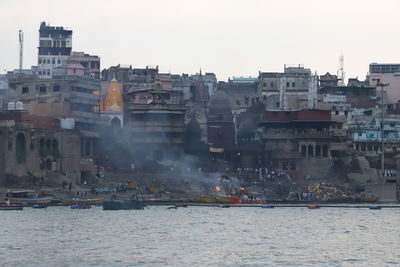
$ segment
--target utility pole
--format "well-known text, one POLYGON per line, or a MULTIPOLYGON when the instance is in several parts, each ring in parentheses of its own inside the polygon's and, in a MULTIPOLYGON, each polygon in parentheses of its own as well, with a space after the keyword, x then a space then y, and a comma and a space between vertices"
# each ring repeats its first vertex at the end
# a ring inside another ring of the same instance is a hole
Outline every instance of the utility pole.
POLYGON ((385 83, 378 82, 377 85, 381 87, 381 174, 382 180, 383 182, 384 172, 385 174, 384 159, 385 152, 384 143, 384 99, 383 101, 384 96, 383 91, 384 93, 384 87, 388 86, 389 84, 390 83, 383 84, 385 83))

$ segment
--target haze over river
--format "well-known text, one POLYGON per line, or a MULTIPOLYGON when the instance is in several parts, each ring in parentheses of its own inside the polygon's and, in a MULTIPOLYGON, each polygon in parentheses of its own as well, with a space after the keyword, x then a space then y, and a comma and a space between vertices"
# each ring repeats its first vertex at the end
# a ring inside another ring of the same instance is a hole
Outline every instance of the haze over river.
POLYGON ((46 209, 38 209, 26 208, 22 211, 0 211, 0 266, 245 266, 398 266, 400 262, 400 209, 385 209, 379 210, 359 209, 325 208, 310 210, 303 208, 277 208, 273 209, 247 208, 188 207, 168 210, 165 206, 152 206, 142 211, 138 210, 122 211, 103 211, 101 207, 94 207, 89 210, 73 210, 68 207, 50 207, 46 209))

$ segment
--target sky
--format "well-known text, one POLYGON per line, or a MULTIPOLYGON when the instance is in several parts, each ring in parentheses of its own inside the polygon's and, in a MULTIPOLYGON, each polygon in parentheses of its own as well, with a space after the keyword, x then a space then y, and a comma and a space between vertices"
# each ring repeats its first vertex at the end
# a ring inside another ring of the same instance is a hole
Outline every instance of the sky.
POLYGON ((339 56, 343 53, 346 78, 353 77, 365 78, 370 63, 400 63, 400 17, 398 13, 400 9, 400 0, 340 0, 334 1, 320 0, 163 0, 27 0, 0 0, 0 73, 18 68, 19 57, 18 30, 24 30, 24 69, 37 64, 38 30, 42 20, 53 26, 64 26, 73 30, 73 51, 81 51, 101 57, 101 69, 118 64, 127 64, 139 68, 158 65, 161 72, 182 73, 194 74, 201 69, 205 72, 214 72, 219 80, 225 80, 233 76, 258 76, 258 72, 282 72, 285 64, 301 64, 319 74, 328 72, 336 74, 339 64, 339 56))

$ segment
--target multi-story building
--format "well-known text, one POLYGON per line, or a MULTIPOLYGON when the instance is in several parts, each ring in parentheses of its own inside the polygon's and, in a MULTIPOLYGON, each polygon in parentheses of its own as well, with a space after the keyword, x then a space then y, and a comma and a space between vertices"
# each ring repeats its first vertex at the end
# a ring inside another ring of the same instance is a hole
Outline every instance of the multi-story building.
POLYGON ((320 168, 317 166, 310 167, 319 164, 324 167, 318 171, 325 171, 325 176, 329 170, 325 167, 330 166, 331 144, 333 137, 329 131, 329 127, 334 123, 331 119, 331 115, 329 110, 300 110, 298 111, 265 111, 262 122, 260 124, 261 137, 263 142, 266 155, 265 156, 267 162, 272 162, 269 168, 277 169, 285 171, 292 178, 298 178, 311 173, 320 168))
POLYGON ((8 101, 8 81, 6 75, 0 75, 0 111, 5 109, 8 101))
POLYGON ((8 175, 15 177, 31 176, 42 177, 50 172, 53 177, 59 172, 64 173, 68 170, 70 178, 74 173, 80 176, 80 135, 74 130, 61 129, 60 119, 33 115, 20 111, 7 111, 0 114, 0 179, 4 179, 8 175))
POLYGON ((258 79, 251 77, 234 77, 231 79, 229 79, 227 83, 224 83, 224 90, 229 96, 233 114, 238 114, 247 110, 253 104, 261 102, 262 100, 261 92, 258 85, 258 79))
POLYGON ((297 110, 307 108, 315 108, 317 101, 318 77, 312 74, 310 69, 306 69, 303 65, 293 66, 284 65, 284 73, 274 72, 259 72, 259 85, 261 92, 262 90, 263 101, 267 103, 267 110, 297 110))
POLYGON ((396 103, 400 100, 400 64, 383 64, 373 63, 369 65, 369 82, 370 86, 374 87, 378 86, 377 91, 382 89, 377 85, 382 84, 387 84, 383 89, 387 94, 388 104, 388 110, 392 109, 396 103))
POLYGON ((43 21, 40 26, 39 33, 38 61, 38 74, 40 78, 51 78, 53 74, 53 69, 63 67, 65 68, 68 62, 68 59, 71 54, 72 48, 72 30, 68 30, 63 27, 56 27, 48 25, 43 21))
POLYGON ((159 160, 176 158, 183 153, 184 145, 184 130, 185 108, 183 104, 170 103, 171 91, 162 89, 160 82, 156 82, 153 89, 142 91, 132 91, 128 93, 129 101, 127 104, 127 110, 125 126, 129 129, 130 135, 129 142, 133 152, 134 159, 139 161, 148 158, 155 160, 159 160))

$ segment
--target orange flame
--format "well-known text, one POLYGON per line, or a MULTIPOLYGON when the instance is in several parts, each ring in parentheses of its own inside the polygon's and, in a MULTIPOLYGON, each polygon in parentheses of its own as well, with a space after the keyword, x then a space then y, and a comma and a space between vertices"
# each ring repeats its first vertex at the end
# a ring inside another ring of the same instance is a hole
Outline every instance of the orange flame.
POLYGON ((222 189, 220 186, 216 186, 215 189, 217 191, 221 191, 222 189))

